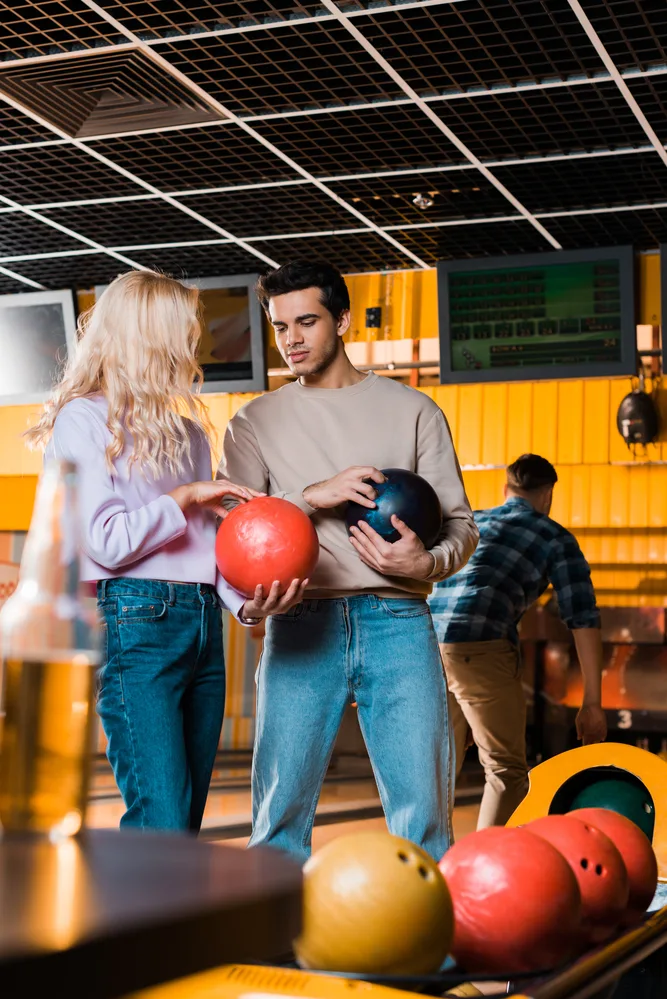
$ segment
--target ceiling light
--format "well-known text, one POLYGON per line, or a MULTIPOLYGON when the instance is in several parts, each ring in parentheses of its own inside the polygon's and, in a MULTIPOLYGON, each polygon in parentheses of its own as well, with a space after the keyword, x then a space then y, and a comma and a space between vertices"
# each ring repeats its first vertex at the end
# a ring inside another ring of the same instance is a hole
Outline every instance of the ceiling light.
POLYGON ((429 197, 428 195, 424 195, 418 192, 413 199, 413 204, 417 207, 423 210, 426 210, 431 207, 434 203, 433 198, 429 197))

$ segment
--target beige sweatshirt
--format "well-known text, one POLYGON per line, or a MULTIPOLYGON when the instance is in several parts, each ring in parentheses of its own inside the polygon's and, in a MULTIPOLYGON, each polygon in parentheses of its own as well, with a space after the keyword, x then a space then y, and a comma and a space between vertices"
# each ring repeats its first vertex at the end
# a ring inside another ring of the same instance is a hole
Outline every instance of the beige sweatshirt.
POLYGON ((370 373, 361 383, 339 389, 306 388, 297 381, 251 401, 232 419, 226 432, 223 457, 218 474, 233 481, 291 501, 311 516, 320 540, 320 558, 309 588, 309 598, 330 598, 369 592, 388 597, 429 594, 432 582, 384 576, 363 564, 349 540, 342 509, 314 511, 302 496, 304 489, 355 465, 372 465, 378 468, 399 467, 416 472, 429 481, 439 495, 444 515, 442 533, 434 552, 437 562, 431 581, 441 580, 461 569, 475 549, 479 535, 466 497, 447 422, 438 406, 425 395, 389 379, 370 373))

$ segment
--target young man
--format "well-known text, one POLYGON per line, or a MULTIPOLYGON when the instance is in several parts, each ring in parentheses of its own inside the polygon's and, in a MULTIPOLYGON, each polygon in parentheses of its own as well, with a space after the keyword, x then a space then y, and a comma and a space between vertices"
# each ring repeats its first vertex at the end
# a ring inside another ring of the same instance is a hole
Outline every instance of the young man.
POLYGON ((297 381, 251 402, 234 417, 227 430, 220 474, 293 502, 311 517, 319 535, 321 555, 303 604, 269 622, 258 677, 256 736, 253 769, 253 844, 270 844, 304 860, 310 851, 312 825, 319 794, 346 703, 355 702, 390 830, 417 843, 438 860, 450 843, 450 758, 446 692, 438 646, 426 600, 432 583, 460 570, 474 550, 478 535, 462 482, 447 423, 440 409, 426 396, 396 382, 356 370, 347 357, 342 339, 350 325, 349 294, 341 274, 328 264, 290 263, 266 275, 258 284, 259 298, 275 330, 276 344, 297 381), (371 509, 383 467, 400 467, 417 472, 436 488, 443 510, 442 534, 430 552, 402 522, 394 522, 401 540, 389 545, 364 524, 348 535, 343 514, 346 502, 353 500, 371 509))
POLYGON ((454 581, 438 582, 429 601, 441 646, 450 695, 450 718, 454 733, 458 777, 470 732, 476 744, 485 773, 485 786, 477 828, 504 824, 524 797, 528 788, 525 740, 526 709, 522 685, 517 626, 526 609, 552 584, 557 597, 561 616, 572 631, 584 680, 584 700, 576 722, 578 735, 585 745, 606 739, 606 722, 601 706, 602 647, 599 616, 588 565, 573 534, 548 517, 557 476, 554 466, 538 455, 525 454, 508 467, 504 506, 474 514, 481 538, 475 554, 454 581))

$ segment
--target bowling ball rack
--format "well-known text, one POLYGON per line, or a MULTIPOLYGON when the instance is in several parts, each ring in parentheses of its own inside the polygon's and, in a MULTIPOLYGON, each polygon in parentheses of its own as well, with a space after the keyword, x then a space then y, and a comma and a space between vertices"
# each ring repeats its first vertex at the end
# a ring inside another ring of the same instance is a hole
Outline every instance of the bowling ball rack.
MULTIPOLYGON (((498 983, 499 989, 486 994, 486 999, 514 996, 518 999, 628 999, 667 999, 667 906, 647 915, 641 926, 620 934, 612 940, 557 968, 518 974, 507 969, 491 974, 476 974, 453 966, 435 974, 422 976, 370 975, 348 972, 325 972, 309 969, 308 974, 317 974, 341 979, 363 981, 402 992, 441 997, 464 982, 498 983)), ((280 966, 297 969, 298 965, 291 959, 286 959, 280 966)))

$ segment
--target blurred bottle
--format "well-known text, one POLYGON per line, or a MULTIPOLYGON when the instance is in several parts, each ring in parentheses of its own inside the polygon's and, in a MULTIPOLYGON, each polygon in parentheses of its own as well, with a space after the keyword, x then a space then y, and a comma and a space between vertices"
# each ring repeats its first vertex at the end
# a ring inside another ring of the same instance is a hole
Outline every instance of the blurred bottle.
POLYGON ((47 464, 41 477, 20 570, 17 590, 0 611, 0 644, 3 670, 2 729, 0 740, 0 821, 5 832, 32 832, 56 838, 76 834, 83 824, 88 794, 94 715, 95 675, 100 660, 96 611, 86 608, 79 587, 76 468, 71 463, 58 461, 47 464))

